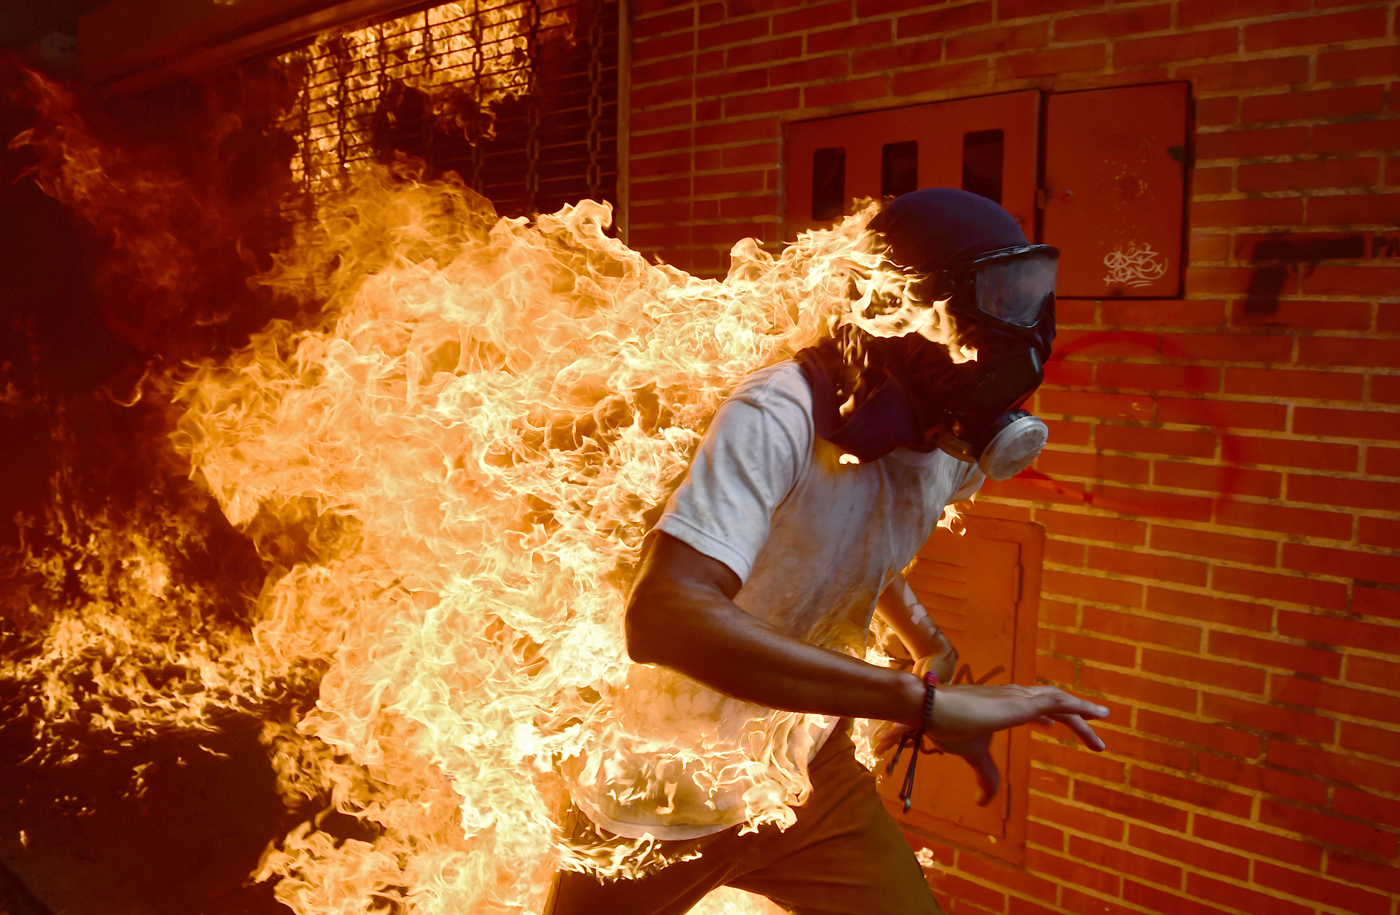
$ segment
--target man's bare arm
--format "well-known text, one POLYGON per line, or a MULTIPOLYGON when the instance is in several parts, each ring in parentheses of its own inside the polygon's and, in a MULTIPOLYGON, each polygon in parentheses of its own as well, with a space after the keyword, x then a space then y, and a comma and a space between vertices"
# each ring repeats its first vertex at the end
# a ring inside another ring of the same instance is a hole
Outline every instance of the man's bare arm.
MULTIPOLYGON (((635 662, 662 664, 725 694, 772 708, 829 715, 883 719, 917 726, 925 697, 923 683, 912 674, 883 668, 793 639, 752 616, 732 601, 741 586, 738 577, 725 565, 660 532, 644 559, 627 609, 626 624, 628 652, 635 662)), ((933 736, 951 740, 1023 724, 1047 716, 1064 722, 1092 750, 1104 747, 1084 719, 1104 718, 1109 710, 1051 687, 976 687, 940 687, 934 711, 933 736)))
POLYGON ((914 674, 919 675, 930 668, 937 674, 941 683, 951 683, 959 657, 957 650, 929 615, 902 574, 897 574, 894 580, 881 595, 877 602, 877 612, 907 647, 915 661, 914 674))

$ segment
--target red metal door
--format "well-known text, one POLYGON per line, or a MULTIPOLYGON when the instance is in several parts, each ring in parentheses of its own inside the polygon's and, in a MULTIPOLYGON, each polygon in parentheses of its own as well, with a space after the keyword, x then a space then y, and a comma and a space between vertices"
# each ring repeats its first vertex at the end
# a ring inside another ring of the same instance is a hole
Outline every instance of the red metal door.
POLYGON ((1060 297, 1173 297, 1181 295, 1185 186, 1189 128, 1189 83, 1170 83, 1055 94, 1047 102, 1046 154, 1043 241, 1061 248, 1057 292, 1060 297))
MULTIPOLYGON (((996 684, 1034 682, 1036 628, 1043 529, 1036 525, 995 519, 970 518, 964 536, 939 528, 924 546, 907 576, 917 596, 960 651, 959 678, 996 684)), ((1000 792, 988 807, 976 806, 981 793, 971 766, 957 756, 927 755, 919 761, 912 809, 905 815, 897 796, 906 763, 903 758, 890 776, 879 767, 879 791, 893 814, 909 831, 959 842, 1017 862, 1023 855, 1028 788, 1030 732, 1025 727, 995 735, 990 749, 1004 779, 1000 792)))
POLYGON ((883 191, 899 192, 928 187, 965 187, 998 200, 1017 220, 1029 238, 1034 232, 1040 92, 1034 90, 792 123, 787 131, 786 237, 828 222, 840 213, 849 213, 852 198, 880 198, 883 191), (836 207, 823 206, 823 195, 836 197, 836 207))

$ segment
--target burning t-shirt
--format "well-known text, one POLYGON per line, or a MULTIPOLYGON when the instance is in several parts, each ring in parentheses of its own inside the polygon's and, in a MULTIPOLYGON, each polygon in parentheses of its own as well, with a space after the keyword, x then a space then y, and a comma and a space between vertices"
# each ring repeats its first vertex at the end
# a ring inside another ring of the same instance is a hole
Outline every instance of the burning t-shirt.
MULTIPOLYGON (((983 481, 977 468, 938 451, 925 454, 899 449, 869 464, 843 463, 841 450, 815 434, 811 391, 799 366, 790 360, 755 373, 739 385, 717 413, 683 483, 673 495, 657 528, 732 568, 743 584, 734 601, 749 613, 793 637, 862 658, 876 599, 931 535, 946 503, 969 497, 983 481)), ((746 822, 787 824, 810 790, 806 767, 836 723, 827 716, 780 711, 731 698, 665 667, 636 665, 616 699, 615 715, 627 739, 596 755, 573 779, 573 800, 598 826, 626 838, 691 839, 746 822)))

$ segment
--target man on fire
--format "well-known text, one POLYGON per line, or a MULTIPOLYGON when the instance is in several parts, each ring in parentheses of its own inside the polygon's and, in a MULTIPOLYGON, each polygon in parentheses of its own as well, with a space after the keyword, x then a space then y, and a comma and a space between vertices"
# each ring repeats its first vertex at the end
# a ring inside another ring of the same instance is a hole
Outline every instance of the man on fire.
POLYGON ((959 656, 900 575, 934 528, 946 504, 970 497, 985 477, 1008 479, 1030 463, 1046 441, 1046 425, 1020 408, 1039 385, 1053 339, 1056 248, 1030 244, 1009 214, 990 200, 956 189, 926 189, 894 199, 871 222, 895 263, 914 276, 920 302, 946 301, 961 344, 976 347, 977 359, 956 363, 946 347, 919 334, 878 338, 850 325, 789 360, 748 376, 720 409, 649 542, 627 609, 627 648, 637 665, 626 696, 646 705, 659 737, 654 752, 612 772, 609 791, 575 792, 575 841, 618 842, 653 837, 664 865, 638 878, 606 880, 573 871, 559 874, 548 909, 554 915, 681 915, 714 888, 727 885, 763 895, 792 912, 909 915, 940 912, 911 849, 876 794, 874 777, 857 762, 848 727, 855 716, 892 722, 882 746, 913 744, 904 798, 926 737, 975 767, 986 804, 998 790, 999 774, 988 750, 993 732, 1045 718, 1064 723, 1091 750, 1105 746, 1087 723, 1109 710, 1049 686, 947 686, 959 656), (917 660, 912 673, 860 661, 873 613, 878 612, 917 660), (744 828, 754 809, 784 791, 796 818, 744 828), (668 726, 703 736, 703 751, 681 753, 663 737, 668 726))

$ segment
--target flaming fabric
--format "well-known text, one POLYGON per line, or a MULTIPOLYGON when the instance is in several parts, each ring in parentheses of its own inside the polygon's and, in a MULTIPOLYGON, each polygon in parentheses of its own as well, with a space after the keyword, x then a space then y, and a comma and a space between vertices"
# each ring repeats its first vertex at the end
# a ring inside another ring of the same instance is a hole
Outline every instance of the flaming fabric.
MULTIPOLYGON (((240 629, 206 612, 192 630, 141 622, 173 596, 161 571, 161 545, 113 535, 112 551, 143 551, 142 602, 107 606, 106 641, 88 635, 83 609, 49 617, 41 651, 18 664, 0 660, 0 676, 43 683, 55 709, 78 687, 65 666, 77 652, 106 652, 112 669, 136 670, 82 686, 102 707, 101 726, 118 733, 208 726, 218 710, 257 715, 278 682, 319 677, 314 709, 264 727, 282 795, 331 807, 363 823, 362 838, 335 839, 311 820, 268 848, 258 878, 278 878, 277 897, 301 915, 382 911, 391 903, 416 914, 536 912, 553 871, 561 865, 624 874, 647 856, 648 842, 613 860, 585 860, 560 842, 555 817, 566 795, 558 764, 572 757, 607 791, 614 762, 654 736, 627 732, 612 702, 628 669, 621 624, 624 596, 641 542, 722 398, 746 374, 793 354, 843 322, 884 333, 947 334, 947 321, 903 295, 904 282, 862 231, 869 208, 826 231, 807 233, 774 257, 751 239, 737 243, 724 281, 703 280, 647 259, 606 234, 610 207, 587 200, 535 221, 502 219, 457 180, 427 181, 376 166, 326 202, 253 282, 261 294, 310 302, 302 320, 274 320, 231 356, 169 370, 166 385, 147 379, 148 397, 170 389, 181 412, 172 444, 233 525, 301 543, 296 562, 266 560, 267 576, 240 629), (187 671, 177 694, 141 677, 140 665, 157 656, 187 671)), ((74 122, 66 130, 24 140, 65 146, 41 177, 45 188, 83 215, 120 210, 119 188, 102 174, 110 159, 74 122)), ((790 815, 787 790, 753 792, 749 823, 782 822, 790 815)), ((747 777, 762 781, 770 760, 760 745, 749 755, 747 777)), ((706 734, 682 734, 696 765, 705 765, 706 734)), ((736 774, 715 768, 717 784, 736 774)))

